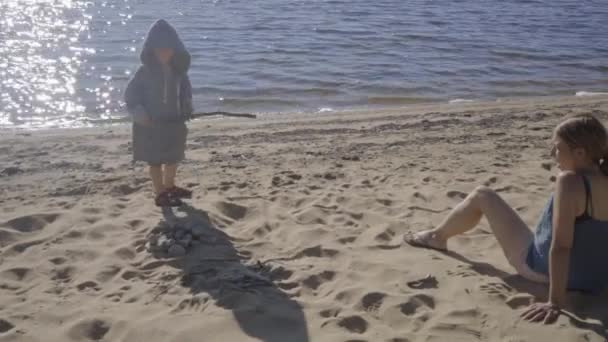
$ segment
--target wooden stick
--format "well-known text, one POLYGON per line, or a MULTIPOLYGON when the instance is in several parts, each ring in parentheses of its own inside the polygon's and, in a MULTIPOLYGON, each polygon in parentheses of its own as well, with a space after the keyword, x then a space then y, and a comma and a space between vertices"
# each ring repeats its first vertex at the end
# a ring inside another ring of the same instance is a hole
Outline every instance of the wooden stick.
POLYGON ((192 114, 191 118, 196 118, 208 116, 214 116, 219 115, 231 117, 239 117, 250 118, 254 119, 258 117, 254 114, 244 113, 233 113, 221 111, 217 111, 213 112, 208 112, 196 113, 192 114))

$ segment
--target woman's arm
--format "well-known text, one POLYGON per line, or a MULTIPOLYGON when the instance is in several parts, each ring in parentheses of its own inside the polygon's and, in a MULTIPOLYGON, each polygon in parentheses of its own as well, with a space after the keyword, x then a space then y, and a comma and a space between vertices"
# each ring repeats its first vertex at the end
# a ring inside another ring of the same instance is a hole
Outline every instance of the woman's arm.
POLYGON ((570 252, 573 240, 575 218, 581 212, 585 202, 585 196, 583 184, 579 176, 572 172, 564 172, 558 176, 556 183, 556 189, 554 198, 552 223, 553 231, 549 260, 549 276, 550 280, 549 299, 548 303, 536 303, 530 306, 522 315, 524 319, 529 321, 550 323, 558 317, 560 309, 566 306, 566 294, 569 271, 570 252))
POLYGON ((573 172, 566 172, 559 175, 556 182, 552 223, 553 223, 553 236, 550 250, 549 265, 550 286, 549 295, 549 301, 557 306, 562 307, 566 304, 566 292, 569 272, 570 252, 573 242, 575 218, 584 206, 585 200, 584 189, 581 178, 573 172))

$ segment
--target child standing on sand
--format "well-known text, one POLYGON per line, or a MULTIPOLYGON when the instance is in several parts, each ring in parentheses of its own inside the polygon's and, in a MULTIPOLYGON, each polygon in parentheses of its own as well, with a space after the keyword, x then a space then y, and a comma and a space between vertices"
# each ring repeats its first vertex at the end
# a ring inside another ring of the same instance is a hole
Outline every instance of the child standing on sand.
POLYGON ((192 191, 176 186, 175 181, 178 165, 185 157, 186 138, 188 130, 185 123, 192 114, 192 101, 191 84, 187 74, 190 64, 190 55, 173 27, 164 20, 160 20, 152 25, 144 42, 140 58, 142 63, 129 83, 125 92, 125 100, 127 109, 133 120, 132 135, 133 160, 147 162, 156 197, 155 202, 157 206, 178 206, 182 204, 181 198, 191 198, 192 191))

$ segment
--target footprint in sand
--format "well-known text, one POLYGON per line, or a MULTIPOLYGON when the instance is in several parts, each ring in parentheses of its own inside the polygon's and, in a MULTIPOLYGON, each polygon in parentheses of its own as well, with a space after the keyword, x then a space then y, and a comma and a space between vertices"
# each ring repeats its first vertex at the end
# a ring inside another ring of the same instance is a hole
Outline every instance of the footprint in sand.
POLYGON ((121 270, 121 267, 120 267, 116 265, 107 265, 99 272, 98 272, 95 278, 98 282, 102 282, 103 283, 109 281, 115 277, 121 270))
POLYGON ((134 259, 136 255, 135 251, 130 248, 126 247, 121 247, 114 251, 114 255, 118 256, 120 259, 125 260, 130 260, 134 259))
POLYGON ((318 245, 313 247, 307 248, 296 254, 293 258, 294 259, 298 259, 306 257, 316 257, 318 258, 322 257, 326 257, 331 258, 335 256, 339 253, 337 250, 331 249, 327 249, 320 246, 322 245, 318 245))
POLYGON ((338 241, 339 243, 344 244, 348 244, 353 242, 358 238, 355 236, 349 236, 351 237, 347 237, 339 238, 338 241))
POLYGON ((491 282, 489 283, 480 285, 479 288, 481 291, 486 293, 490 295, 498 297, 503 300, 506 300, 513 291, 511 287, 504 283, 500 282, 491 282))
POLYGON ((343 328, 352 333, 362 334, 366 332, 368 328, 368 322, 361 317, 357 315, 353 315, 340 319, 337 324, 338 326, 343 328))
POLYGON ((124 183, 126 184, 122 184, 115 186, 112 190, 112 194, 120 196, 125 196, 130 195, 142 189, 142 185, 136 186, 134 186, 130 184, 124 183))
POLYGON ((0 334, 7 332, 13 329, 15 326, 11 323, 10 322, 0 318, 0 334))
POLYGON ((394 231, 389 228, 388 228, 381 233, 375 236, 375 240, 379 242, 389 242, 393 239, 396 234, 394 231))
POLYGON ((484 182, 485 187, 486 186, 490 186, 497 183, 498 182, 498 178, 496 177, 492 177, 490 178, 484 182))
POLYGON ((79 291, 86 291, 90 290, 97 291, 101 290, 101 289, 96 282, 92 281, 86 281, 81 283, 76 286, 79 291))
POLYGON ((299 283, 293 282, 279 282, 277 285, 279 288, 285 291, 289 291, 294 289, 300 287, 299 283))
POLYGON ((259 237, 260 237, 264 236, 273 231, 272 225, 271 227, 270 224, 266 223, 265 222, 263 226, 258 228, 254 231, 253 230, 253 234, 259 237))
POLYGON ((15 244, 11 246, 9 250, 10 254, 17 254, 25 252, 25 251, 31 247, 39 245, 44 243, 47 242, 47 239, 35 239, 37 240, 33 240, 15 244))
POLYGON ((269 275, 272 280, 279 281, 283 281, 288 279, 292 276, 294 272, 285 268, 285 267, 281 266, 277 266, 275 267, 271 267, 273 268, 269 271, 269 275))
POLYGON ((376 199, 377 202, 384 206, 391 207, 393 203, 393 201, 389 199, 376 199))
POLYGON ((341 311, 341 309, 337 308, 332 308, 330 309, 326 309, 319 312, 319 315, 324 318, 337 317, 341 311))
POLYGON ((174 309, 171 310, 171 313, 192 312, 203 312, 206 307, 206 305, 209 301, 209 297, 198 295, 181 300, 174 309))
POLYGON ((411 316, 415 314, 421 310, 433 310, 435 307, 435 302, 434 298, 428 295, 424 294, 419 294, 413 296, 407 301, 399 305, 399 310, 400 308, 401 313, 407 316, 411 316))
POLYGON ((554 165, 554 163, 552 162, 545 162, 541 164, 541 167, 547 171, 551 171, 551 170, 554 165))
POLYGON ((97 341, 102 340, 111 328, 111 324, 104 320, 98 319, 92 319, 88 320, 84 320, 79 322, 74 325, 69 329, 68 334, 72 339, 79 341, 97 341))
POLYGON ((55 257, 50 259, 49 258, 49 263, 50 262, 55 265, 60 265, 65 263, 66 261, 67 263, 67 259, 63 257, 55 257))
POLYGON ((59 214, 34 214, 15 218, 4 223, 0 224, 0 227, 5 227, 18 232, 23 233, 29 233, 41 230, 48 225, 56 221, 61 215, 59 214))
POLYGON ((427 197, 422 194, 422 193, 416 191, 416 192, 413 193, 411 197, 415 199, 421 200, 425 202, 429 201, 428 200, 427 197))
POLYGON ((478 275, 477 273, 472 270, 471 270, 469 266, 459 265, 458 265, 455 270, 448 270, 447 273, 448 275, 453 276, 463 277, 464 278, 478 275))
POLYGON ((132 271, 125 271, 119 276, 123 279, 128 281, 135 278, 142 279, 144 279, 144 276, 138 272, 132 271))
POLYGON ((381 307, 386 296, 386 293, 376 292, 371 292, 362 297, 359 304, 360 308, 367 312, 377 312, 381 307))
POLYGON ((237 221, 242 219, 246 216, 248 212, 248 208, 234 203, 221 201, 223 202, 218 202, 214 205, 223 215, 233 220, 237 221))
POLYGON ((447 337, 451 340, 465 341, 478 340, 482 340, 482 334, 480 330, 476 328, 479 321, 486 322, 486 315, 482 315, 477 309, 473 308, 472 309, 458 310, 453 310, 435 319, 435 323, 429 327, 429 331, 438 336, 447 337))
POLYGON ((32 271, 30 268, 18 267, 16 268, 12 268, 4 271, 0 273, 0 278, 2 279, 16 281, 21 282, 30 280, 32 277, 32 271))
POLYGON ((51 279, 59 282, 66 283, 71 282, 74 274, 77 272, 76 268, 71 266, 67 266, 56 269, 55 268, 52 272, 53 275, 51 279))
POLYGON ((322 284, 327 282, 333 280, 336 274, 335 272, 331 271, 325 271, 321 273, 316 275, 312 275, 306 278, 302 281, 302 284, 306 287, 311 289, 314 290, 318 289, 322 284))
POLYGON ((4 229, 0 228, 0 248, 9 245, 13 243, 17 240, 17 237, 16 237, 18 233, 4 229))
POLYGON ((446 193, 447 197, 451 198, 452 199, 457 199, 461 200, 467 197, 467 194, 463 192, 454 190, 450 191, 449 191, 446 193))
POLYGON ((507 192, 514 192, 512 191, 520 192, 521 190, 521 189, 515 186, 510 185, 506 185, 506 186, 498 188, 497 187, 495 191, 498 193, 507 192))
POLYGON ((118 292, 113 292, 105 295, 104 297, 113 302, 120 302, 125 294, 125 292, 121 291, 116 291, 118 292))
POLYGON ((295 184, 295 183, 303 178, 300 174, 295 173, 291 171, 282 171, 277 175, 273 176, 271 183, 273 187, 281 187, 295 184))

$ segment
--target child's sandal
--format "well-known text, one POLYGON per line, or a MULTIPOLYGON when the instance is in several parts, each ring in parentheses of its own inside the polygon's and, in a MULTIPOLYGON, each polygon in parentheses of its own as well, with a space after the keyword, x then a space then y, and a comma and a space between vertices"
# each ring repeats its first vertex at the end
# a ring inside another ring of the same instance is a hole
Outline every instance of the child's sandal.
POLYGON ((173 197, 178 198, 184 198, 188 199, 192 198, 192 191, 187 189, 176 186, 173 186, 173 187, 167 190, 173 197))
POLYGON ((157 196, 155 200, 155 204, 159 207, 178 207, 182 205, 183 203, 180 199, 172 196, 170 192, 166 191, 164 191, 157 195, 157 196))

